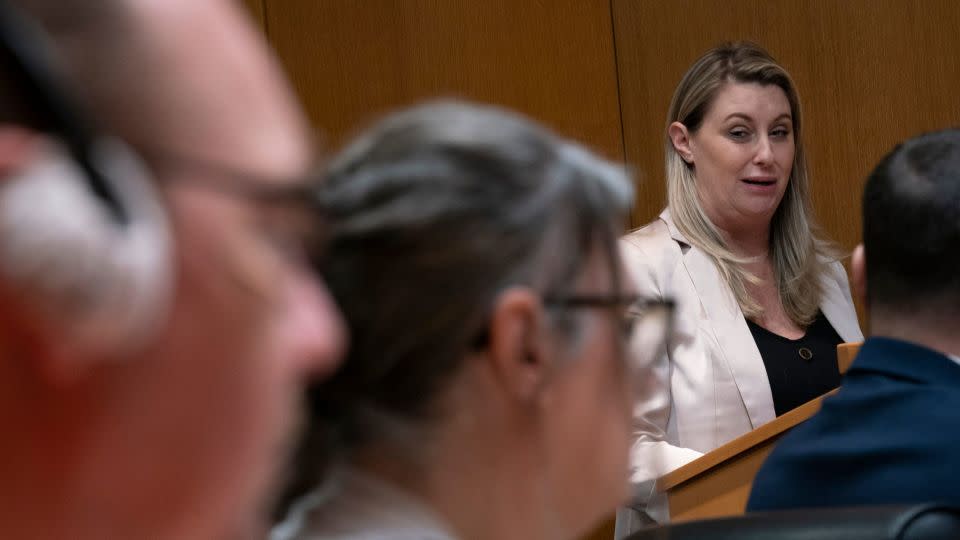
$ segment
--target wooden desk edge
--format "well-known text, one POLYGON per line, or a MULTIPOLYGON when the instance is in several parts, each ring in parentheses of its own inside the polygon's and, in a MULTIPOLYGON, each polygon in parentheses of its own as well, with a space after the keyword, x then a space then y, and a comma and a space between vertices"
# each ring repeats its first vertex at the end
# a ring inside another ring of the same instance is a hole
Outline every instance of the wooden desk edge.
POLYGON ((836 389, 802 405, 771 421, 727 443, 691 462, 659 478, 656 485, 656 490, 662 492, 673 488, 753 447, 781 434, 791 428, 809 418, 819 410, 822 400, 836 392, 836 389))
POLYGON ((840 373, 843 374, 848 370, 855 358, 863 342, 857 342, 855 343, 842 343, 837 346, 838 366, 840 373))

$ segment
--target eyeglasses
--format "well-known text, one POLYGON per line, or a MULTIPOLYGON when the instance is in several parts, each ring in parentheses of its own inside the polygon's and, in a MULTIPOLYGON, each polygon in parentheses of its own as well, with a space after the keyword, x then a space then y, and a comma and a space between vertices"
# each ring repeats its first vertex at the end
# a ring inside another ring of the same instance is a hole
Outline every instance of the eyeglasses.
POLYGON ((282 179, 249 173, 221 163, 190 157, 167 151, 138 145, 138 149, 153 170, 174 173, 189 172, 193 174, 170 174, 165 176, 170 185, 182 184, 247 202, 259 210, 261 223, 256 226, 266 241, 286 258, 300 264, 318 257, 323 251, 326 239, 323 212, 316 193, 317 182, 305 175, 301 178, 282 179))
POLYGON ((170 173, 192 172, 187 182, 182 175, 172 175, 168 181, 173 184, 182 183, 237 198, 272 204, 281 204, 312 209, 318 204, 315 192, 316 183, 306 175, 294 178, 283 178, 248 172, 229 165, 210 160, 183 155, 178 153, 137 144, 138 151, 152 169, 170 173))
POLYGON ((549 295, 544 298, 544 304, 551 307, 563 309, 620 309, 622 314, 621 329, 623 341, 627 348, 627 359, 632 375, 642 375, 653 360, 664 353, 665 344, 672 328, 675 305, 673 299, 650 299, 639 295, 619 294, 591 294, 589 295, 549 295))

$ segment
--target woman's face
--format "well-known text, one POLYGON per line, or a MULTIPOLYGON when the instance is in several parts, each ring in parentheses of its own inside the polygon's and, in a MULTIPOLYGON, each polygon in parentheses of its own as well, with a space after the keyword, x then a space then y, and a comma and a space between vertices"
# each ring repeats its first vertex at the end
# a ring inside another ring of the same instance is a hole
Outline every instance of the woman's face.
MULTIPOLYGON (((795 146, 791 108, 785 92, 778 86, 753 83, 728 83, 719 90, 698 131, 687 135, 685 148, 673 138, 675 146, 686 161, 692 164, 702 205, 708 216, 714 224, 727 231, 767 225, 782 200, 793 166, 795 146)), ((671 125, 671 136, 676 129, 671 125)))

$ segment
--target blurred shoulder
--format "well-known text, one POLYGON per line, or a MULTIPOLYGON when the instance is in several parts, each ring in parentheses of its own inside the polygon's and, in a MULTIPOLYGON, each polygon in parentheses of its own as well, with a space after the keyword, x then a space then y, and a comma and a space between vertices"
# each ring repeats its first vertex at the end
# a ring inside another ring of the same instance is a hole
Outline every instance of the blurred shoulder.
POLYGON ((677 259, 681 253, 679 242, 672 237, 668 224, 661 217, 647 224, 626 234, 621 240, 621 247, 628 261, 638 256, 662 261, 664 259, 677 259))

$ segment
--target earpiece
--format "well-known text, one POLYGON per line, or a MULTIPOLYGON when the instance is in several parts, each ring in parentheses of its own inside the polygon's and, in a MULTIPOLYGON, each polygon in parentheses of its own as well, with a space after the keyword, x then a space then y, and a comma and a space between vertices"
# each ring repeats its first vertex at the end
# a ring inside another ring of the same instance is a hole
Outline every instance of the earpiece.
POLYGON ((124 142, 99 135, 71 97, 55 71, 44 34, 4 1, 0 0, 0 54, 5 73, 4 85, 13 86, 18 98, 35 120, 29 127, 48 134, 51 140, 39 151, 40 156, 11 177, 0 179, 0 279, 5 287, 62 337, 62 346, 91 355, 120 355, 142 345, 164 319, 171 298, 172 272, 171 238, 165 212, 144 164, 124 142))

